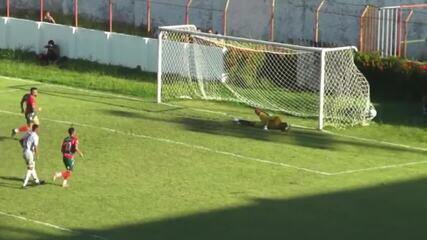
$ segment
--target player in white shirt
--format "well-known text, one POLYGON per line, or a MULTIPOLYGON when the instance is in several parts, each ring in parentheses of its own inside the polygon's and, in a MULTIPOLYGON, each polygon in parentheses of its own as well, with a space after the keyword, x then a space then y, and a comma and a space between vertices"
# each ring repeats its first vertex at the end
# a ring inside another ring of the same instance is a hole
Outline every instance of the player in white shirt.
POLYGON ((39 126, 35 124, 32 127, 32 131, 27 132, 24 136, 20 141, 20 143, 23 149, 23 157, 26 162, 27 168, 27 170, 23 185, 23 188, 27 187, 28 182, 32 176, 36 184, 41 184, 41 181, 38 179, 35 167, 35 163, 36 155, 38 159, 38 149, 39 139, 38 132, 39 126))

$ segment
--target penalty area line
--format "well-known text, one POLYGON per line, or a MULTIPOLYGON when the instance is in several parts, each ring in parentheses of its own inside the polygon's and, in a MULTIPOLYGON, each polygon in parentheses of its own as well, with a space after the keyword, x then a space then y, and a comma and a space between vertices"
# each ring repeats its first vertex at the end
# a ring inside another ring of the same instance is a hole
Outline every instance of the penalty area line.
POLYGON ((427 164, 427 161, 417 161, 419 162, 414 162, 398 164, 381 166, 362 169, 350 170, 332 173, 329 174, 332 176, 341 175, 357 173, 373 171, 378 170, 388 169, 397 168, 401 168, 403 167, 416 165, 423 164, 427 164))
MULTIPOLYGON (((225 151, 212 149, 204 146, 192 144, 171 140, 172 139, 154 137, 152 136, 139 134, 129 133, 122 131, 110 128, 103 127, 99 127, 87 124, 73 122, 67 121, 44 118, 39 119, 57 123, 70 125, 74 125, 84 127, 103 130, 108 132, 112 132, 118 134, 123 135, 152 140, 165 143, 173 144, 204 151, 219 154, 241 159, 248 160, 260 163, 279 166, 283 167, 317 174, 326 176, 330 176, 330 173, 316 170, 292 165, 288 164, 271 161, 253 157, 247 156, 225 151)), ((3 110, 0 110, 0 113, 8 114, 10 115, 21 116, 22 114, 7 111, 3 110)))
MULTIPOLYGON (((21 216, 8 213, 1 211, 0 210, 0 215, 22 220, 23 221, 34 223, 40 225, 51 228, 66 232, 72 233, 83 234, 82 232, 73 230, 71 229, 56 225, 40 221, 31 219, 21 216)), ((86 235, 95 239, 107 240, 107 238, 98 235, 90 234, 84 234, 86 235)))

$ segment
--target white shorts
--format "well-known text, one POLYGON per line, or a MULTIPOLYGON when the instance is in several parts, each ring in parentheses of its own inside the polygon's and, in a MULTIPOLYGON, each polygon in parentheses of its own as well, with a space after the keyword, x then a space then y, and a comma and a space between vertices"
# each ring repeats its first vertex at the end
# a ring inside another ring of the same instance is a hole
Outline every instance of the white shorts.
POLYGON ((24 151, 23 156, 24 159, 26 163, 27 167, 32 168, 36 167, 35 166, 34 155, 34 153, 30 151, 24 151))

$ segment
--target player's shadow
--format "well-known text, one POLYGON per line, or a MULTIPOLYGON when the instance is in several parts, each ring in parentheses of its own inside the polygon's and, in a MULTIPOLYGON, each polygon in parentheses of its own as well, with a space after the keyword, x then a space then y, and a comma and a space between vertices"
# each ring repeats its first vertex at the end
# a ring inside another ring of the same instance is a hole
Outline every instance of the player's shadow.
POLYGON ((4 180, 2 181, 0 181, 0 187, 2 187, 14 189, 21 189, 21 187, 23 180, 24 179, 12 176, 0 176, 0 180, 4 180))
POLYGON ((300 128, 291 126, 290 132, 282 132, 279 130, 272 130, 266 131, 260 128, 237 125, 231 121, 223 121, 186 118, 181 118, 174 121, 181 123, 187 130, 191 131, 207 133, 211 134, 253 139, 307 147, 311 148, 335 150, 336 149, 340 149, 340 151, 360 151, 360 148, 367 149, 382 149, 394 151, 405 151, 415 153, 425 154, 426 152, 422 150, 410 149, 402 147, 382 144, 378 143, 366 142, 353 139, 348 139, 327 134, 320 131, 300 128), (343 146, 358 147, 356 148, 343 148, 343 146))
POLYGON ((14 139, 10 137, 0 136, 0 143, 2 141, 14 139))
POLYGON ((109 109, 107 110, 103 110, 104 113, 115 116, 122 117, 164 122, 170 124, 179 124, 187 130, 194 132, 204 133, 216 135, 232 136, 238 138, 245 138, 255 140, 274 142, 292 144, 297 144, 301 146, 324 149, 333 147, 333 143, 331 140, 330 136, 313 131, 311 131, 300 129, 292 129, 289 133, 284 133, 278 130, 273 130, 265 131, 260 128, 238 125, 231 120, 227 121, 215 119, 216 120, 182 117, 178 117, 174 116, 169 119, 161 118, 155 115, 147 115, 137 112, 133 112, 118 110, 113 110, 109 109))
POLYGON ((22 182, 23 180, 22 178, 11 176, 0 176, 0 179, 3 180, 9 181, 22 182))
POLYGON ((287 132, 283 132, 279 130, 274 130, 274 129, 266 131, 258 127, 244 126, 236 123, 230 120, 228 121, 211 120, 190 118, 178 118, 173 121, 180 123, 187 130, 195 132, 199 132, 217 135, 221 135, 265 141, 280 143, 303 146, 313 148, 328 149, 333 148, 334 143, 332 138, 328 135, 323 134, 319 132, 297 128, 291 128, 291 130, 287 132))
POLYGON ((19 139, 15 137, 7 136, 0 136, 0 141, 17 141, 15 142, 19 141, 19 139))
MULTIPOLYGON (((6 187, 14 189, 22 189, 23 178, 21 178, 14 176, 0 176, 0 180, 4 180, 0 182, 0 187, 6 187)), ((44 185, 55 185, 54 183, 50 183, 45 181, 40 185, 35 184, 33 181, 30 181, 28 187, 32 188, 33 187, 40 187, 44 185)))

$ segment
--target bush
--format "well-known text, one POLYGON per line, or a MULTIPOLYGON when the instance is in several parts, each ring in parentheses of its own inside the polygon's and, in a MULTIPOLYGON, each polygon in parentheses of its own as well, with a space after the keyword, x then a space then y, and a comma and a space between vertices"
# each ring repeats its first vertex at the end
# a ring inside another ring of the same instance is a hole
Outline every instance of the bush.
POLYGON ((355 57, 355 62, 358 67, 367 78, 371 87, 371 95, 374 100, 379 101, 383 100, 392 101, 420 101, 423 95, 427 94, 427 63, 417 62, 395 57, 383 58, 378 54, 357 53, 355 57))

